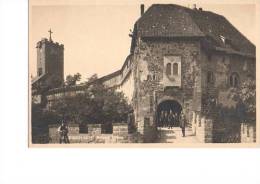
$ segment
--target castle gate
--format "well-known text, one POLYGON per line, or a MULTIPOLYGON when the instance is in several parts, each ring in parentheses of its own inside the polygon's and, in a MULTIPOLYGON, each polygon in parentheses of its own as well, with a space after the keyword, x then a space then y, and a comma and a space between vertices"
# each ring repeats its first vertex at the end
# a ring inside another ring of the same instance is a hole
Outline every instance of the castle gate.
POLYGON ((158 104, 157 109, 156 119, 157 127, 166 127, 170 126, 175 127, 179 127, 180 123, 179 125, 180 114, 182 110, 182 106, 175 100, 165 100, 158 104))

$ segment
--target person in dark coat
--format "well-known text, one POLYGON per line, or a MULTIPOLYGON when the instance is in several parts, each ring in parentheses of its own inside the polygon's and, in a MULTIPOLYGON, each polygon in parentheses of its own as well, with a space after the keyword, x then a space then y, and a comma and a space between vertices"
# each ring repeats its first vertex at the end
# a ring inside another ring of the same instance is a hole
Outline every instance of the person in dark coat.
POLYGON ((174 115, 172 111, 171 109, 168 116, 169 128, 172 128, 174 123, 174 115))
POLYGON ((186 121, 185 116, 183 112, 181 112, 180 117, 180 127, 182 130, 182 136, 185 137, 185 131, 186 121))
POLYGON ((63 143, 69 143, 68 132, 68 126, 63 120, 59 128, 58 127, 58 131, 60 135, 60 144, 63 143))

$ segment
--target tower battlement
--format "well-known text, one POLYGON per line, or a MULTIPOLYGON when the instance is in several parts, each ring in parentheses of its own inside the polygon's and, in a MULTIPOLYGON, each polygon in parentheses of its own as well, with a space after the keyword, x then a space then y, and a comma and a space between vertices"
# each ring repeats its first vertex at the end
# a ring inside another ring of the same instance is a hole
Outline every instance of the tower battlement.
POLYGON ((36 47, 36 48, 40 47, 44 44, 51 44, 49 45, 60 47, 64 49, 64 45, 59 43, 60 42, 53 42, 51 39, 51 41, 46 38, 42 38, 41 40, 37 42, 36 47))

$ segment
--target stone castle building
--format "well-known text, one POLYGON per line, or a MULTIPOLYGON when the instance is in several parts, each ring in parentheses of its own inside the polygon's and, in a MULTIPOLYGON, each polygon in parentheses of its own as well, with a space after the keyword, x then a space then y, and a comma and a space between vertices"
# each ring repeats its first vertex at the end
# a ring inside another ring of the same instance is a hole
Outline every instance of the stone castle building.
MULTIPOLYGON (((249 77, 255 78, 255 67, 256 63, 255 52, 255 46, 224 17, 215 13, 196 8, 192 9, 172 4, 153 4, 144 13, 144 6, 141 4, 141 16, 134 25, 130 52, 120 70, 98 79, 108 87, 115 87, 127 96, 134 109, 135 124, 138 132, 142 137, 143 142, 154 142, 158 134, 159 119, 161 113, 170 110, 177 113, 184 112, 189 127, 201 142, 236 142, 236 140, 228 140, 230 136, 238 134, 240 140, 245 133, 240 127, 239 114, 235 109, 236 105, 228 95, 228 89, 237 87, 249 77), (220 111, 216 111, 213 107, 219 107, 220 111)), ((63 45, 45 39, 37 43, 37 63, 38 75, 33 84, 37 86, 39 82, 44 81, 53 74, 63 81, 63 45)), ((64 92, 58 81, 52 90, 47 93, 48 104, 51 105, 52 101, 63 95, 64 92)), ((87 86, 78 85, 65 90, 68 94, 73 95, 84 91, 87 86)), ((246 136, 250 137, 250 141, 255 141, 255 128, 251 128, 246 136)))

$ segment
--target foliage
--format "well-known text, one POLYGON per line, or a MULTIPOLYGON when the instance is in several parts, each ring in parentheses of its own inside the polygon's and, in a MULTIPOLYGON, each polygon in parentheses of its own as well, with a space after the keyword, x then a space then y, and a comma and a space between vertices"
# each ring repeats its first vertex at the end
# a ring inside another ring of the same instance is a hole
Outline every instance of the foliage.
MULTIPOLYGON (((51 109, 59 118, 64 119, 69 122, 72 122, 80 124, 95 123, 100 123, 100 124, 126 121, 127 115, 131 110, 131 106, 128 104, 126 99, 123 93, 115 91, 114 89, 108 89, 102 84, 98 82, 93 82, 83 93, 79 93, 71 96, 67 95, 61 98, 53 103, 51 109)), ((95 76, 88 80, 92 80, 95 76)))
POLYGON ((42 127, 47 125, 47 123, 45 122, 53 123, 57 122, 58 118, 57 119, 57 115, 50 111, 48 111, 41 105, 43 104, 38 104, 32 103, 32 107, 31 116, 32 126, 37 127, 42 127))
POLYGON ((97 80, 98 78, 97 74, 93 74, 93 75, 88 78, 87 77, 87 82, 90 83, 97 80))
POLYGON ((72 75, 68 75, 66 76, 66 80, 65 84, 68 86, 71 86, 76 85, 76 82, 81 80, 81 74, 79 73, 74 74, 72 77, 72 75))
POLYGON ((32 142, 35 143, 47 143, 48 141, 48 125, 52 123, 56 123, 58 120, 57 116, 53 113, 45 110, 42 104, 38 104, 32 103, 31 117, 32 133, 32 142))
POLYGON ((250 120, 255 119, 256 109, 256 86, 255 79, 251 77, 249 77, 237 88, 231 88, 229 92, 231 98, 237 102, 237 105, 240 110, 240 112, 245 114, 245 118, 246 120, 250 120))

